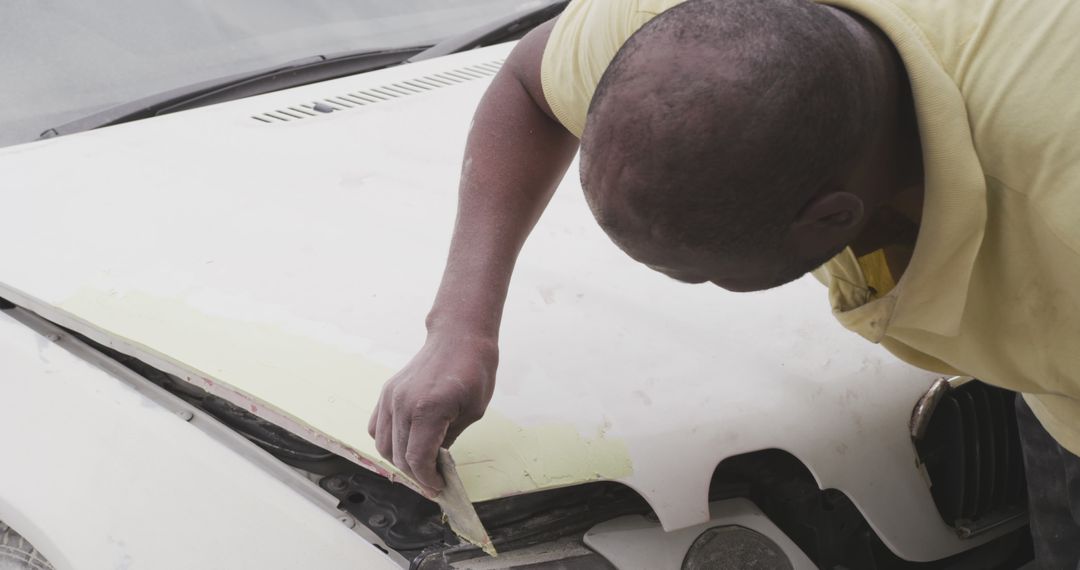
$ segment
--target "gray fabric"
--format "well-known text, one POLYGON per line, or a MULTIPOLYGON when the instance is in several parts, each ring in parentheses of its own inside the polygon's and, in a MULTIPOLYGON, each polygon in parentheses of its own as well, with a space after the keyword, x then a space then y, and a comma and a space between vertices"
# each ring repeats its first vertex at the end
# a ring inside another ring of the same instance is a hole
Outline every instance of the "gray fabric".
POLYGON ((1022 397, 1016 397, 1016 410, 1021 442, 1023 447, 1028 489, 1031 530, 1034 542, 1037 567, 1046 570, 1080 569, 1080 458, 1061 447, 1043 428, 1022 397))

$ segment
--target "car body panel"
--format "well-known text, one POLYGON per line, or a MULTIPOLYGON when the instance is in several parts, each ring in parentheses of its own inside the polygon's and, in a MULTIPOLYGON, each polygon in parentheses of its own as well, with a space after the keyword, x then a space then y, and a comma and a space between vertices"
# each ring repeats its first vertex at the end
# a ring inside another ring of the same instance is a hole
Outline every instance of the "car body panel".
MULTIPOLYGON (((489 79, 460 71, 503 61, 511 46, 503 45, 110 128, 0 150, 0 173, 6 200, 20 211, 0 228, 7 250, 0 271, 0 294, 232 400, 368 467, 393 476, 394 469, 379 457, 365 427, 382 385, 423 344, 423 322, 444 265, 456 202, 456 187, 469 121, 489 79), (318 100, 333 102, 341 109, 324 115, 298 106, 318 100), (340 96, 364 92, 375 102, 345 106, 340 96), (402 95, 404 82, 430 87, 402 95)), ((978 544, 1007 529, 962 542, 939 518, 906 430, 912 407, 934 379, 841 328, 831 317, 824 288, 808 278, 766 293, 738 294, 677 283, 627 259, 593 223, 573 167, 526 246, 512 282, 502 327, 499 383, 487 415, 451 448, 470 499, 477 501, 596 480, 622 481, 645 496, 668 531, 708 521, 708 487, 715 466, 725 457, 766 448, 783 448, 804 462, 822 486, 845 491, 895 553, 912 560, 936 559, 978 544)))
POLYGON ((755 531, 766 537, 775 544, 791 564, 792 570, 817 570, 817 566, 763 513, 748 499, 736 498, 710 503, 710 522, 672 532, 664 532, 658 524, 640 515, 631 515, 608 521, 590 529, 584 536, 584 543, 603 555, 621 570, 633 568, 681 568, 691 546, 705 530, 717 527, 738 527, 755 531))
POLYGON ((0 381, 0 431, 4 432, 0 478, 0 518, 30 540, 58 569, 129 568, 181 569, 194 568, 399 568, 384 554, 289 486, 165 408, 5 313, 0 311, 0 358, 5 369, 0 381))

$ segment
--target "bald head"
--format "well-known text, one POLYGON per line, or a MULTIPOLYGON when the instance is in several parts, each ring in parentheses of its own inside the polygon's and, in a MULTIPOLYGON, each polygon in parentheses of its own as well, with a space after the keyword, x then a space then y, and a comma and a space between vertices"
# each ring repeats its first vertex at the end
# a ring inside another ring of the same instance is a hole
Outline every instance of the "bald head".
POLYGON ((651 265, 663 250, 719 256, 731 262, 771 257, 771 277, 760 276, 761 288, 798 277, 838 251, 821 251, 817 259, 795 259, 785 249, 786 231, 808 201, 835 183, 858 157, 880 121, 883 85, 866 50, 866 41, 836 11, 806 0, 690 0, 655 17, 624 45, 606 71, 592 101, 582 141, 582 181, 593 213, 612 238, 633 256, 651 265), (642 243, 654 253, 638 255, 642 243))

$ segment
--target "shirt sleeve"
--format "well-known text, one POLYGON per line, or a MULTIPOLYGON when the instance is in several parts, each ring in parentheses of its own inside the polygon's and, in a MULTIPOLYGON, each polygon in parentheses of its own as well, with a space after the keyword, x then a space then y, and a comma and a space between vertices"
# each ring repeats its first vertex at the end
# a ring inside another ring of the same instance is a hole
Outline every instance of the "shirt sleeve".
POLYGON ((587 111, 594 92, 604 72, 618 51, 631 35, 656 15, 685 0, 572 0, 554 26, 544 51, 541 66, 541 78, 543 93, 556 118, 574 135, 580 137, 584 129, 587 111))

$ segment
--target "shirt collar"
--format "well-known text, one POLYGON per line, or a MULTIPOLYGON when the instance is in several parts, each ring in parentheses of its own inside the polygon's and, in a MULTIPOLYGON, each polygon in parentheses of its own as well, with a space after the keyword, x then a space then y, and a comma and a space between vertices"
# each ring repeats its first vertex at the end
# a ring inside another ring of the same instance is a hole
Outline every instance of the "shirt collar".
POLYGON ((987 216, 985 181, 973 143, 964 100, 952 77, 946 72, 922 31, 900 8, 886 0, 828 0, 822 2, 862 15, 879 27, 892 40, 904 63, 911 83, 921 140, 924 169, 925 198, 919 233, 910 263, 892 293, 855 310, 870 312, 870 306, 881 305, 872 311, 887 314, 883 326, 923 330, 944 336, 956 336, 959 332, 974 263, 982 242, 987 216))

